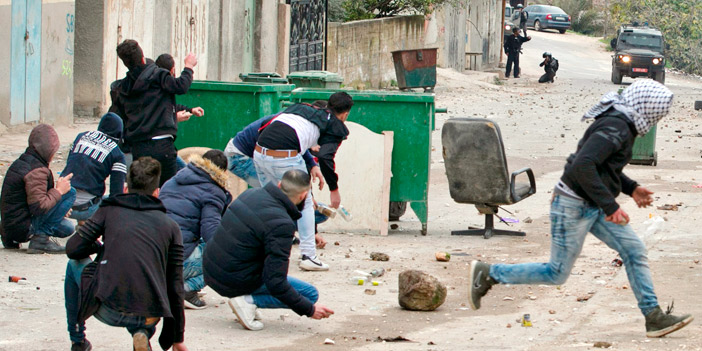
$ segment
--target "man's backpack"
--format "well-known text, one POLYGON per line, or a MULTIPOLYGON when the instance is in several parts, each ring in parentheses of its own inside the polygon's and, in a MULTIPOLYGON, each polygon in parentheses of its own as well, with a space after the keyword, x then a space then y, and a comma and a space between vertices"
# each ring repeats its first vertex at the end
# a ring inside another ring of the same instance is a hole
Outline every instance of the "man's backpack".
POLYGON ((552 70, 553 68, 554 74, 559 68, 559 63, 557 59, 553 58, 552 59, 551 64, 552 70))

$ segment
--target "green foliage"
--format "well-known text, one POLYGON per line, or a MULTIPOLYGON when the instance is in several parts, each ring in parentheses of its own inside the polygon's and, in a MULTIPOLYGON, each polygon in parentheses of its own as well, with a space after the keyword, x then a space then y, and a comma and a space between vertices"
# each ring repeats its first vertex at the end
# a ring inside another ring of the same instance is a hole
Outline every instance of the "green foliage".
POLYGON ((346 17, 345 12, 342 5, 345 0, 328 0, 328 18, 330 22, 343 22, 346 17))
POLYGON ((445 3, 458 3, 462 0, 341 0, 341 6, 344 12, 344 19, 348 21, 389 17, 404 14, 428 14, 432 12, 434 8, 445 3))
POLYGON ((619 24, 637 21, 641 23, 646 22, 661 30, 670 49, 666 51, 666 56, 669 63, 674 67, 689 73, 702 74, 702 21, 702 1, 696 0, 613 0, 610 9, 613 24, 616 28, 619 24))

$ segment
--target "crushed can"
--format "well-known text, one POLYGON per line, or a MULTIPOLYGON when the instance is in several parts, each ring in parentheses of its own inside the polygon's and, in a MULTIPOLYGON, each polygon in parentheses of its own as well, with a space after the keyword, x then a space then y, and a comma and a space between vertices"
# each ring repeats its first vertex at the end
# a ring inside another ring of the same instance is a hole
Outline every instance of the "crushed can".
POLYGON ((525 327, 532 327, 532 323, 530 318, 530 314, 524 314, 522 320, 522 326, 525 327))

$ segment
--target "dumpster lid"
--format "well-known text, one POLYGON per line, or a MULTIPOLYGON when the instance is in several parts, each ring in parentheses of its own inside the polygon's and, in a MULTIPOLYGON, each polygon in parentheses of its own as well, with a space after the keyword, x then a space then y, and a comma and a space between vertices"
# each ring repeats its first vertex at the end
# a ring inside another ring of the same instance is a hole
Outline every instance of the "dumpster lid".
POLYGON ((292 91, 292 99, 294 102, 296 97, 304 96, 304 99, 317 100, 327 100, 331 94, 341 91, 345 92, 352 96, 354 101, 375 101, 398 102, 429 103, 434 103, 436 96, 432 93, 421 93, 394 91, 368 90, 357 91, 359 90, 329 89, 301 88, 297 88, 292 91))
POLYGON ((190 90, 228 91, 251 92, 289 92, 293 90, 295 86, 294 84, 280 84, 266 83, 244 82, 228 82, 218 81, 194 80, 190 86, 190 90))
POLYGON ((250 72, 246 73, 240 73, 239 76, 241 78, 251 77, 272 78, 281 78, 283 77, 279 74, 275 72, 250 72))
POLYGON ((294 72, 287 75, 287 79, 306 79, 323 81, 328 82, 336 82, 343 83, 343 78, 338 74, 333 72, 325 71, 312 70, 308 71, 304 71, 294 72))

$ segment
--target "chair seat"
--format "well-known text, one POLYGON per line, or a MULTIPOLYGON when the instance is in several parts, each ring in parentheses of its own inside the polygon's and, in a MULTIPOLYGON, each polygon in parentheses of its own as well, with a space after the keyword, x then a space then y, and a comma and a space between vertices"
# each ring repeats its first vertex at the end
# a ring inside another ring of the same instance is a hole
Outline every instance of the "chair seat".
POLYGON ((529 184, 527 183, 516 183, 515 186, 515 191, 516 195, 522 198, 527 196, 528 195, 531 188, 529 184))

